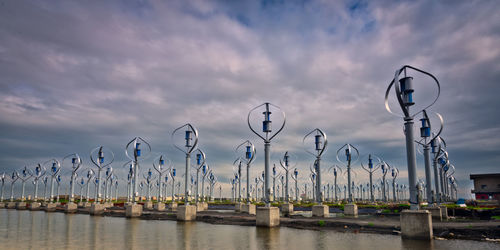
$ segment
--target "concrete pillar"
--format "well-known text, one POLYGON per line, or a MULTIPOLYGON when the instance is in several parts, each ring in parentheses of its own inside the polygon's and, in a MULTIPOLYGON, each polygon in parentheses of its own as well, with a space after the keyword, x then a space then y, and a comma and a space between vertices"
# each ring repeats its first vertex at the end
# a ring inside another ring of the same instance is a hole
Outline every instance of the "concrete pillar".
POLYGON ((183 206, 179 206, 177 210, 177 220, 182 221, 189 221, 196 220, 196 212, 197 207, 193 205, 181 205, 183 206))
POLYGON ((22 201, 21 202, 17 202, 16 205, 16 209, 19 210, 26 210, 26 202, 22 201))
POLYGON ((93 215, 100 215, 104 212, 105 208, 105 205, 100 203, 93 203, 90 208, 90 214, 93 215))
POLYGON ((275 207, 258 207, 256 213, 256 226, 267 227, 272 227, 279 226, 280 222, 279 208, 275 207))
POLYGON ((250 215, 256 215, 256 206, 253 204, 243 204, 242 207, 242 212, 246 213, 250 215))
POLYGON ((77 204, 72 202, 68 202, 67 204, 66 202, 65 208, 65 212, 68 213, 73 213, 77 211, 77 204))
POLYGON ((281 205, 281 212, 285 215, 289 215, 293 213, 294 207, 292 203, 285 203, 281 205))
POLYGON ((349 203, 344 205, 344 215, 347 216, 357 217, 358 215, 358 209, 357 205, 353 203, 349 203))
POLYGON ((127 218, 141 217, 143 210, 143 206, 139 204, 129 204, 131 205, 126 205, 126 212, 125 214, 127 218))
POLYGON ((404 238, 410 239, 431 240, 433 235, 432 221, 430 212, 426 210, 403 210, 400 215, 401 231, 401 236, 404 238))
POLYGON ((39 210, 41 206, 41 203, 37 202, 32 202, 31 204, 30 202, 29 209, 33 211, 34 210, 39 210))
POLYGON ((157 211, 164 211, 165 209, 165 203, 161 202, 157 202, 154 206, 154 209, 157 211))
POLYGON ((328 217, 329 215, 329 207, 326 205, 314 205, 312 208, 312 216, 315 217, 328 217))

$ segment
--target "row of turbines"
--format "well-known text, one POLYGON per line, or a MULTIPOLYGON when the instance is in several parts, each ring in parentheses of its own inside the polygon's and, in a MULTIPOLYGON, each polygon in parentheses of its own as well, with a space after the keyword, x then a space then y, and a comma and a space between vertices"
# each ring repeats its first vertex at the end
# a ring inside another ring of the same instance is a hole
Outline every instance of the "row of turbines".
MULTIPOLYGON (((374 153, 360 157, 360 152, 354 145, 346 143, 336 151, 337 164, 324 166, 323 158, 329 143, 326 133, 321 129, 315 128, 303 137, 302 142, 305 152, 312 156, 309 171, 300 170, 296 167, 298 160, 296 155, 288 151, 282 157, 277 168, 275 164, 271 167, 271 142, 284 129, 286 122, 285 112, 278 106, 268 102, 262 104, 250 110, 247 117, 248 128, 264 142, 264 170, 256 176, 250 176, 250 169, 256 154, 256 147, 249 139, 236 146, 237 159, 233 161, 233 174, 230 180, 231 198, 236 204, 236 210, 243 208, 250 209, 254 201, 264 202, 264 208, 271 210, 273 201, 281 200, 293 211, 292 201, 314 202, 313 215, 324 216, 328 215, 328 208, 323 202, 337 202, 343 199, 347 204, 345 209, 357 214, 356 202, 364 201, 371 202, 396 202, 404 200, 410 203, 410 210, 419 210, 423 200, 431 206, 438 206, 442 203, 451 201, 457 198, 457 182, 454 176, 455 168, 449 159, 446 142, 441 136, 444 125, 443 117, 438 113, 429 112, 429 108, 438 100, 441 89, 439 81, 432 74, 406 64, 397 70, 386 91, 385 98, 385 107, 389 113, 395 114, 389 104, 389 96, 393 92, 402 112, 399 116, 404 122, 404 132, 406 140, 408 186, 396 182, 399 172, 398 168, 388 163, 374 153), (430 78, 437 85, 437 94, 428 105, 415 110, 413 77, 407 75, 407 71, 412 71, 430 78), (416 151, 423 155, 425 176, 419 179, 417 174, 416 151), (369 178, 369 182, 358 181, 363 173, 352 168, 358 163, 369 178), (414 118, 420 117, 419 139, 415 139, 414 118), (278 130, 273 130, 272 115, 278 118, 278 130), (309 180, 299 186, 298 182, 300 174, 302 180, 309 180), (294 179, 294 187, 290 187, 290 179, 294 179), (328 173, 333 173, 333 177, 325 178, 328 173), (261 113, 264 119, 258 118, 261 113)), ((205 152, 198 148, 198 131, 189 123, 175 129, 172 133, 173 146, 185 155, 185 166, 184 173, 176 183, 176 169, 166 155, 158 155, 153 161, 152 168, 142 172, 140 166, 151 152, 151 146, 144 139, 137 137, 128 142, 125 147, 125 154, 129 161, 122 166, 128 169, 126 179, 119 179, 111 166, 114 160, 114 152, 102 146, 97 147, 90 152, 90 160, 96 167, 77 172, 82 165, 82 160, 78 154, 71 154, 63 158, 61 162, 55 159, 37 165, 32 171, 26 167, 19 173, 15 170, 11 176, 11 200, 14 199, 13 188, 16 181, 20 179, 22 183, 21 201, 25 199, 25 183, 32 177, 34 186, 34 200, 38 198, 38 183, 40 179, 45 184, 44 199, 52 203, 59 197, 59 185, 62 179, 59 173, 61 167, 71 169, 69 197, 70 204, 75 200, 75 182, 81 186, 80 197, 86 184, 86 200, 90 199, 89 187, 91 182, 95 185, 94 204, 110 202, 117 195, 118 181, 127 182, 127 202, 133 210, 146 190, 146 201, 152 201, 152 190, 156 189, 156 197, 158 201, 166 201, 167 197, 183 204, 182 213, 192 214, 190 206, 194 201, 197 211, 199 202, 204 203, 213 198, 217 178, 206 160, 205 152), (50 194, 47 199, 47 186, 50 181, 50 194), (195 155, 195 161, 191 164, 191 155, 195 155), (171 192, 169 196, 166 189, 170 187, 171 192), (180 193, 182 183, 184 193, 180 193)), ((1 198, 3 201, 4 183, 9 176, 2 174, 0 179, 2 184, 1 198)), ((218 198, 222 201, 220 185, 218 198)))
MULTIPOLYGON (((206 161, 206 154, 200 149, 195 149, 196 159, 195 164, 191 164, 186 160, 186 171, 181 177, 189 178, 189 188, 186 182, 185 194, 181 194, 181 186, 182 180, 176 180, 177 171, 170 160, 164 155, 159 155, 153 160, 152 167, 143 172, 141 177, 141 169, 140 164, 151 152, 151 147, 148 142, 140 137, 135 137, 125 146, 125 154, 130 160, 121 167, 127 168, 127 177, 119 178, 112 166, 114 159, 114 153, 109 149, 103 146, 95 147, 90 153, 90 160, 95 167, 82 170, 83 159, 76 153, 65 156, 62 160, 52 159, 42 163, 38 163, 33 169, 26 167, 19 171, 15 170, 11 175, 1 174, 0 179, 1 184, 0 201, 4 202, 5 184, 10 178, 10 202, 16 200, 14 193, 14 186, 17 181, 21 181, 22 189, 19 200, 26 201, 26 184, 30 179, 34 187, 30 201, 56 202, 60 200, 60 187, 64 180, 61 174, 61 169, 70 169, 68 197, 68 202, 74 202, 77 195, 75 188, 80 187, 79 198, 80 202, 88 202, 92 200, 99 203, 105 203, 118 200, 118 191, 119 183, 126 183, 127 196, 126 201, 132 203, 137 202, 140 197, 145 197, 146 201, 152 200, 154 190, 156 190, 156 200, 160 202, 173 201, 180 201, 182 197, 196 202, 213 200, 215 187, 218 182, 214 171, 206 161), (43 196, 39 197, 39 182, 43 183, 43 196), (190 174, 189 169, 193 169, 195 173, 190 174), (145 153, 142 145, 145 145, 145 153), (94 191, 93 196, 90 190, 94 191)), ((187 124, 175 130, 172 135, 172 139, 180 129, 185 128, 185 148, 173 145, 186 154, 187 159, 198 142, 198 132, 191 124, 187 124)))

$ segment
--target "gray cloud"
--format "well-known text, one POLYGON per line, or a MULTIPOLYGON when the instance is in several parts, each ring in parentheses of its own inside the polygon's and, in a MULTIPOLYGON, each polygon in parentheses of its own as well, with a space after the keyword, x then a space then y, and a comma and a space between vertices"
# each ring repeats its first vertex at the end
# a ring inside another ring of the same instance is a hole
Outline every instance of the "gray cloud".
MULTIPOLYGON (((406 183, 404 138, 402 132, 402 121, 386 112, 383 105, 384 90, 398 66, 410 64, 434 73, 442 83, 442 96, 432 110, 442 113, 446 123, 443 135, 447 139, 450 156, 456 167, 462 195, 467 197, 471 186, 467 174, 496 171, 500 146, 498 118, 494 115, 500 104, 497 97, 499 73, 499 17, 495 1, 433 2, 359 2, 295 1, 286 3, 241 1, 117 1, 80 4, 63 1, 5 1, 0 6, 0 125, 2 131, 0 167, 7 172, 54 157, 61 158, 74 151, 86 156, 93 147, 103 144, 110 147, 117 156, 116 169, 127 160, 122 147, 133 137, 140 136, 150 141, 154 151, 168 154, 181 170, 184 157, 171 147, 170 132, 188 121, 200 130, 200 146, 207 151, 207 158, 222 181, 231 177, 235 146, 248 138, 255 142, 259 154, 251 173, 254 177, 263 169, 262 144, 246 127, 246 115, 251 108, 265 101, 280 105, 287 113, 288 122, 284 131, 273 143, 275 161, 285 149, 295 152, 300 158, 299 169, 305 174, 313 159, 304 153, 301 143, 302 136, 317 126, 327 132, 330 142, 325 158, 326 167, 334 163, 336 149, 348 142, 357 145, 363 154, 374 153, 401 168, 401 182, 406 183)), ((430 89, 415 94, 423 102, 430 89)), ((419 158, 419 174, 423 177, 423 161, 419 158)), ((142 165, 147 169, 152 162, 147 161, 142 165)), ((228 184, 224 184, 225 192, 229 193, 228 184)), ((360 174, 361 182, 368 178, 360 174)))

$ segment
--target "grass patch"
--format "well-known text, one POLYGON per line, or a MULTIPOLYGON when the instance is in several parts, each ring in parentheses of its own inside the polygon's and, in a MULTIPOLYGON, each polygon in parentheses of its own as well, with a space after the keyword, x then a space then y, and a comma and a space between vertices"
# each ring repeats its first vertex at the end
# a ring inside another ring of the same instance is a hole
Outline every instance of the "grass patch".
POLYGON ((494 220, 500 220, 500 216, 496 215, 498 216, 492 216, 490 217, 494 220))
POLYGON ((320 220, 319 222, 318 220, 318 225, 321 227, 325 226, 325 221, 324 220, 320 220))
POLYGON ((374 225, 374 223, 370 223, 372 222, 368 223, 368 225, 369 227, 373 227, 374 225))

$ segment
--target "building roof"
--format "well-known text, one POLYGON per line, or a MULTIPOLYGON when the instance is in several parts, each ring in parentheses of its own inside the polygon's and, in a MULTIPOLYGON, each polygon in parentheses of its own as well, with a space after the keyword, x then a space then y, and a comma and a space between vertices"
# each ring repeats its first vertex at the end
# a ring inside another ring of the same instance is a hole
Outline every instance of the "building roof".
POLYGON ((500 173, 490 173, 486 174, 472 174, 470 175, 470 179, 480 178, 489 177, 500 177, 500 173))

